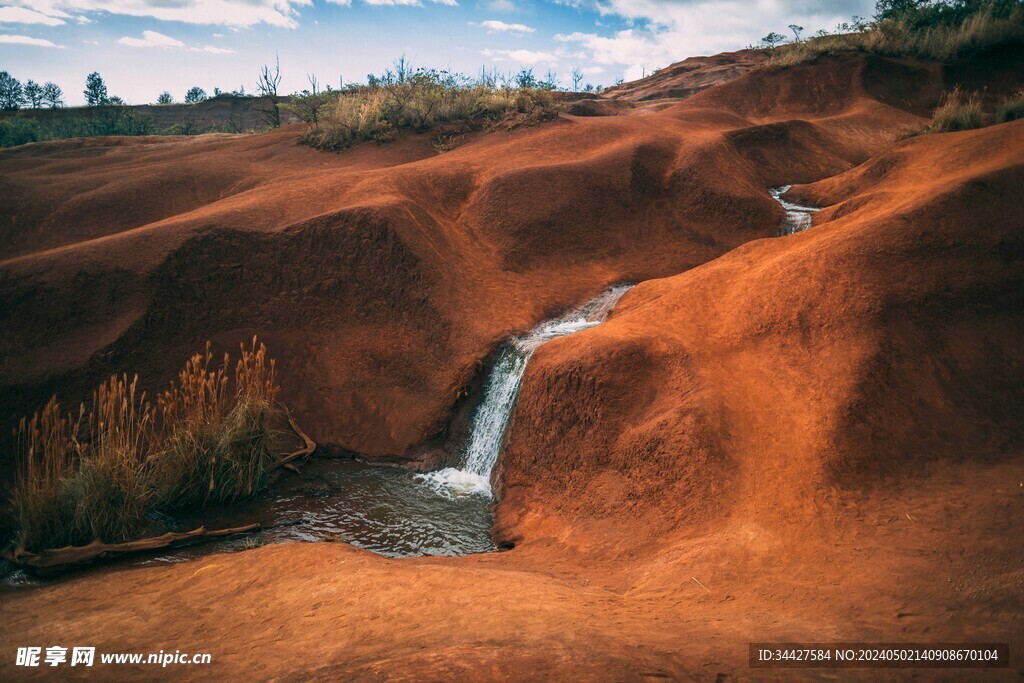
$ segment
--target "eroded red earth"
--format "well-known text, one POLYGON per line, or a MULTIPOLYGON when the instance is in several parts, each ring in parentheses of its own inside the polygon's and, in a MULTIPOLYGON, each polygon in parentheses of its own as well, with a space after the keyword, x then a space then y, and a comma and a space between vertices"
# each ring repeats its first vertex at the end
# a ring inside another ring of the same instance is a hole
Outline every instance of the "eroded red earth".
MULTIPOLYGON (((79 643, 114 652, 176 650, 214 653, 213 666, 174 670, 175 677, 369 679, 749 679, 748 641, 1010 641, 1012 667, 994 675, 1009 680, 1024 672, 1024 340, 1024 121, 894 142, 899 133, 921 126, 949 78, 936 64, 852 54, 785 69, 740 72, 669 106, 618 110, 615 116, 568 117, 531 129, 481 135, 440 157, 419 136, 333 155, 298 147, 293 128, 262 136, 80 140, 32 145, 0 153, 3 323, 1 400, 5 417, 25 413, 55 390, 72 398, 112 370, 133 370, 158 386, 207 338, 230 347, 258 332, 278 358, 286 402, 317 442, 386 460, 443 458, 454 407, 500 340, 621 281, 637 281, 605 325, 547 343, 530 361, 499 469, 496 537, 513 550, 464 558, 390 560, 337 543, 279 545, 168 566, 102 569, 3 597, 2 650, 28 644, 79 643), (808 232, 776 239, 783 212, 766 188, 793 183, 792 197, 824 207, 808 232)), ((156 674, 126 667, 103 669, 105 678, 156 674)), ((0 660, 0 671, 13 676, 13 654, 0 660)), ((844 674, 877 681, 871 670, 844 674)))

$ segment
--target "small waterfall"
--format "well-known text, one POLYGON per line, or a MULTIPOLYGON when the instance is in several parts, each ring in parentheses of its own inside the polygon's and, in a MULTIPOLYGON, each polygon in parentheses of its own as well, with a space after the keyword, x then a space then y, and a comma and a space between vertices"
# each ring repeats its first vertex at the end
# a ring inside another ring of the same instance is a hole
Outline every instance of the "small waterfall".
POLYGON ((502 349, 491 373, 483 399, 473 419, 472 430, 462 466, 462 471, 483 477, 488 476, 497 458, 527 363, 533 351, 520 348, 518 344, 511 342, 502 349))
POLYGON ((812 227, 812 213, 819 211, 819 208, 792 204, 781 197, 793 186, 788 185, 768 190, 772 197, 781 204, 786 211, 786 217, 783 225, 780 229, 780 236, 790 235, 812 227))
POLYGON ((486 384, 483 399, 472 420, 470 436, 461 467, 438 470, 420 476, 443 495, 477 493, 491 495, 490 476, 501 450, 506 429, 511 417, 528 361, 536 349, 552 339, 593 327, 606 320, 612 309, 631 285, 621 285, 609 289, 577 310, 543 324, 524 336, 511 339, 500 351, 486 384))

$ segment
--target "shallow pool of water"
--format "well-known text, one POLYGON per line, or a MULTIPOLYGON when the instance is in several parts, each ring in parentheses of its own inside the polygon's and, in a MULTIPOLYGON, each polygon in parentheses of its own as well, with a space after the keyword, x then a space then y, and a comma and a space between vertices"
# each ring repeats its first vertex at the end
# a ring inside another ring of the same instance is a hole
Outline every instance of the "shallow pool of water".
POLYGON ((495 551, 491 536, 493 500, 487 495, 440 492, 414 473, 397 468, 372 465, 354 461, 315 460, 301 468, 301 475, 284 473, 270 489, 253 502, 205 511, 201 519, 177 518, 174 523, 184 531, 205 522, 208 528, 226 528, 259 521, 263 528, 257 532, 141 559, 142 563, 178 561, 206 553, 239 549, 265 543, 331 541, 344 542, 390 557, 405 557, 429 555, 452 556, 495 551))
MULTIPOLYGON (((205 524, 208 529, 234 528, 256 522, 262 526, 258 531, 200 544, 128 558, 123 562, 136 566, 182 562, 213 553, 238 551, 272 543, 299 542, 344 542, 390 557, 455 556, 496 551, 491 536, 493 501, 488 492, 462 494, 435 486, 420 475, 398 468, 371 465, 351 460, 314 460, 301 467, 301 475, 282 472, 272 486, 251 501, 203 510, 202 516, 162 516, 163 524, 175 531, 189 531, 205 524)), ((48 582, 9 566, 0 576, 0 592, 42 585, 48 582)))

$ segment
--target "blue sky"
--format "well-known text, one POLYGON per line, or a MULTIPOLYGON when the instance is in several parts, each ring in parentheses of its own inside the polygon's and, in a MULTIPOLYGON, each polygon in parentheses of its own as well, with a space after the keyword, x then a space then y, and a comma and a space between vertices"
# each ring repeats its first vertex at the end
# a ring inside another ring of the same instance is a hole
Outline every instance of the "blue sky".
POLYGON ((484 66, 513 71, 526 66, 541 75, 551 68, 562 84, 568 84, 572 67, 583 68, 588 83, 609 85, 619 78, 630 79, 689 56, 741 49, 771 31, 786 32, 790 22, 804 26, 807 34, 872 11, 873 1, 765 0, 455 0, 95 0, 0 0, 0 67, 21 80, 54 81, 64 89, 69 104, 81 104, 85 74, 97 70, 104 76, 110 92, 132 103, 152 102, 166 88, 180 101, 189 87, 252 90, 260 65, 280 57, 285 92, 307 88, 306 74, 316 74, 322 84, 365 80, 367 73, 378 73, 402 53, 417 65, 474 73, 484 66))

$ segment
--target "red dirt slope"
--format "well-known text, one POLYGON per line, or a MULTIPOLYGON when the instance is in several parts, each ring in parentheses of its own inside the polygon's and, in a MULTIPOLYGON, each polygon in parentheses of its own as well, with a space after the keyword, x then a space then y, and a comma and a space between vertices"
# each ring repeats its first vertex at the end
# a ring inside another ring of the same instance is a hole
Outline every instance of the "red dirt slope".
POLYGON ((512 538, 538 536, 516 518, 536 505, 565 515, 566 523, 619 525, 634 512, 643 520, 631 540, 644 545, 674 532, 691 533, 708 519, 724 515, 775 522, 820 514, 827 498, 917 476, 942 462, 983 467, 1013 460, 1024 446, 1024 219, 1015 209, 1024 180, 1024 121, 973 132, 916 139, 899 144, 856 169, 792 192, 831 206, 816 216, 814 229, 788 238, 753 242, 686 274, 642 283, 624 297, 607 325, 549 343, 536 353, 525 379, 504 453, 502 526, 512 538))
MULTIPOLYGON (((985 678, 1014 681, 1023 670, 1024 549, 1014 540, 1024 535, 1024 427, 1019 416, 1024 394, 1024 224, 1015 208, 1024 183, 1024 121, 977 131, 921 137, 898 144, 855 169, 794 192, 830 205, 805 234, 753 242, 686 273, 637 285, 601 327, 548 343, 531 360, 502 462, 504 498, 498 507, 498 534, 517 546, 505 553, 452 559, 389 560, 337 544, 275 546, 173 566, 100 571, 42 590, 5 596, 3 647, 54 640, 94 644, 103 651, 176 649, 217 653, 211 668, 175 669, 173 676, 340 679, 445 678, 746 680, 749 641, 1011 641, 1012 665, 985 678)), ((768 679, 831 678, 835 673, 786 670, 768 679)), ((965 673, 920 670, 905 677, 960 680, 965 673)), ((873 681, 890 672, 849 670, 842 679, 873 681)), ((153 672, 125 667, 103 673, 124 678, 153 672)))
POLYGON ((683 99, 703 90, 735 79, 757 68, 766 60, 766 52, 754 50, 745 50, 736 52, 690 58, 658 70, 649 76, 605 89, 605 95, 612 98, 635 102, 669 99, 683 99))
MULTIPOLYGON (((73 141, 29 146, 2 153, 4 260, 0 264, 1 321, 9 332, 0 342, 0 407, 11 422, 56 392, 73 401, 109 371, 138 371, 149 386, 161 384, 207 337, 231 347, 258 331, 280 361, 286 400, 317 441, 380 458, 442 458, 459 398, 472 386, 483 361, 505 336, 592 295, 611 282, 665 277, 704 263, 750 240, 773 235, 782 215, 764 187, 795 181, 804 182, 847 170, 886 146, 897 132, 922 121, 872 79, 892 60, 852 55, 786 70, 753 72, 650 115, 566 119, 533 129, 478 137, 453 152, 435 156, 424 137, 411 136, 391 146, 363 146, 338 156, 297 147, 293 129, 257 137, 73 141)), ((926 77, 917 86, 921 98, 940 86, 926 77)))

